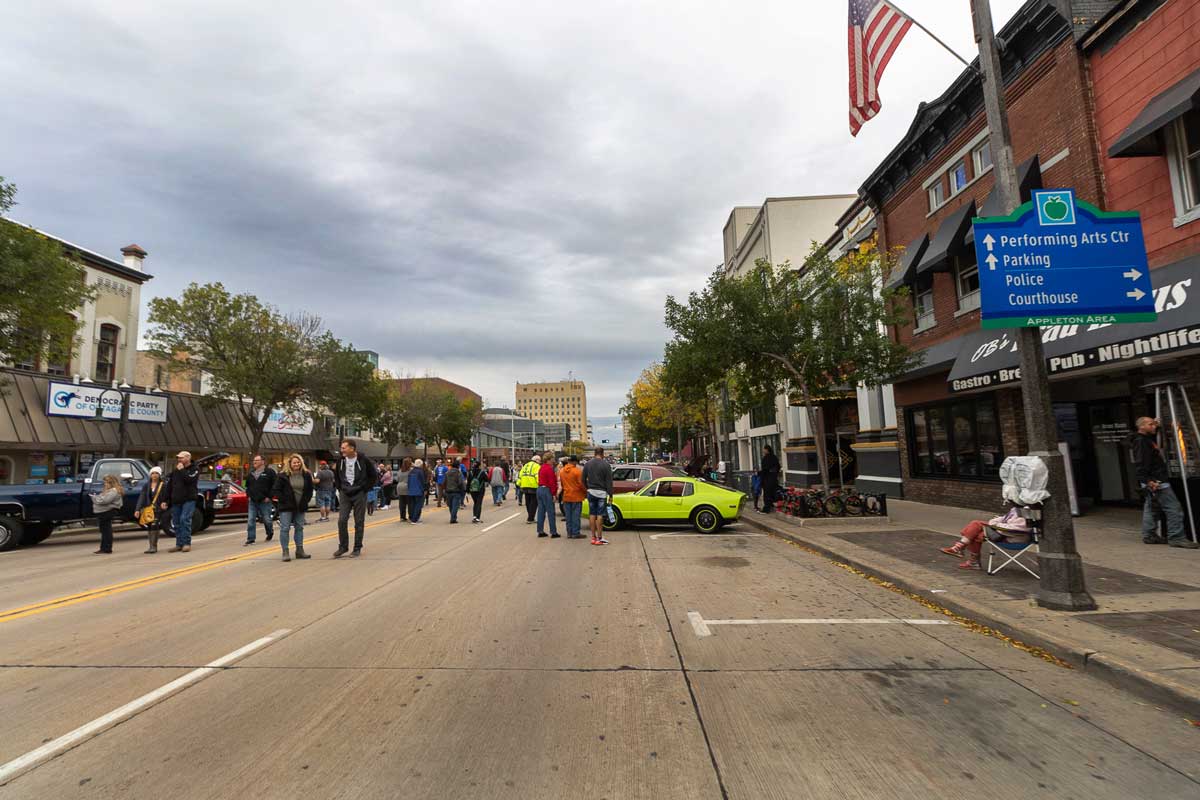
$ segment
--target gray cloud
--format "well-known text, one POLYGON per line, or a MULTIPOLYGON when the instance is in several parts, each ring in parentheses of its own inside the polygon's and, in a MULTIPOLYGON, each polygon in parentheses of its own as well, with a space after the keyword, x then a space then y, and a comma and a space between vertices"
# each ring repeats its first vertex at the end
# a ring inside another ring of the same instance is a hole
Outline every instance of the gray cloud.
MULTIPOLYGON (((852 191, 908 126, 918 101, 939 95, 955 66, 915 31, 894 60, 883 85, 884 113, 854 142, 845 126, 845 9, 843 3, 686 3, 438 2, 262 3, 51 0, 8 9, 0 37, 0 76, 11 112, 0 132, 0 173, 19 185, 17 218, 103 253, 135 241, 150 250, 148 295, 174 294, 190 281, 218 280, 280 306, 320 313, 339 336, 379 353, 396 372, 438 374, 475 388, 495 403, 511 402, 513 382, 576 376, 588 382, 592 413, 611 416, 642 366, 662 353, 662 298, 698 287, 721 258, 720 231, 730 207, 771 196, 852 191)), ((966 52, 972 45, 968 12, 946 17, 942 0, 911 0, 908 8, 966 52)), ((1005 20, 1020 3, 1000 0, 995 13, 1005 20)))

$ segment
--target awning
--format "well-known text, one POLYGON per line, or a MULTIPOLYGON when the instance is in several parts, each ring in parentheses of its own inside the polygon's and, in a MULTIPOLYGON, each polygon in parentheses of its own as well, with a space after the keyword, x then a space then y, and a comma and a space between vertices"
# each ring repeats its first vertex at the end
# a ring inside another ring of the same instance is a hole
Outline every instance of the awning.
POLYGON ((972 220, 976 215, 976 206, 973 199, 947 216, 941 224, 918 266, 916 272, 917 276, 936 271, 947 271, 950 267, 951 258, 959 253, 963 248, 966 235, 972 228, 972 220))
POLYGON ((889 276, 885 284, 885 288, 890 290, 912 282, 915 278, 915 265, 919 262, 927 247, 929 240, 928 235, 923 233, 906 247, 895 269, 889 276))
POLYGON ((877 220, 873 217, 870 221, 859 230, 852 239, 848 248, 856 248, 876 233, 877 227, 877 220))
POLYGON ((1159 131, 1187 112, 1200 107, 1200 68, 1152 99, 1111 146, 1108 152, 1110 157, 1129 157, 1163 155, 1164 147, 1159 131))
POLYGON ((964 338, 955 338, 932 345, 921 351, 922 363, 897 377, 894 382, 907 381, 933 374, 951 367, 956 361, 964 342, 964 338))
MULTIPOLYGON (((1155 322, 1126 324, 1053 326, 1042 329, 1042 337, 1049 373, 1053 375, 1112 366, 1113 370, 1127 369, 1129 361, 1190 349, 1200 349, 1200 299, 1192 299, 1190 292, 1200 292, 1200 283, 1195 280, 1200 271, 1200 254, 1150 272, 1159 316, 1155 322)), ((1020 381, 1019 356, 1014 330, 981 330, 965 338, 948 380, 952 393, 994 388, 1020 381)))

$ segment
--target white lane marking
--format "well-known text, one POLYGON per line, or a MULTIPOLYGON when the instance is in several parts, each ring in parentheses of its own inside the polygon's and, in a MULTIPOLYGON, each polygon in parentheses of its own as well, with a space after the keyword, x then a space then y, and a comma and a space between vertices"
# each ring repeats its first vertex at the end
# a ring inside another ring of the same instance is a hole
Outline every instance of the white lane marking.
POLYGON ((483 529, 481 532, 487 532, 510 520, 519 516, 525 512, 519 511, 510 516, 483 529))
POLYGON ((811 618, 777 619, 704 619, 699 612, 689 611, 688 617, 697 636, 704 637, 712 635, 711 625, 745 625, 790 624, 812 625, 823 624, 835 625, 852 624, 896 624, 919 625, 947 625, 951 623, 946 620, 883 618, 811 618))
POLYGON ((697 636, 702 637, 710 636, 711 632, 700 613, 692 611, 687 613, 689 620, 697 636))
POLYGON ((42 746, 0 766, 0 786, 5 785, 20 775, 83 743, 110 728, 128 719, 254 652, 267 646, 289 634, 290 629, 280 629, 222 657, 132 701, 42 746))
POLYGON ((751 533, 735 533, 713 534, 694 534, 675 532, 665 532, 663 533, 654 534, 649 537, 653 541, 663 537, 686 538, 711 538, 716 539, 723 538, 746 537, 763 537, 767 534, 751 533))

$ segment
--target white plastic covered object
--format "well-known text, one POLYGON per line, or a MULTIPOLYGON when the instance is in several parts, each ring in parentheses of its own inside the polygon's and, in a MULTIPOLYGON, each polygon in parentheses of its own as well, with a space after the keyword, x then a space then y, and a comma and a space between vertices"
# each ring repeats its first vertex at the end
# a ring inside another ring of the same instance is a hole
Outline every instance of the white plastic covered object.
POLYGON ((1030 505, 1040 503, 1051 494, 1045 489, 1048 482, 1048 468, 1039 456, 1010 456, 1005 459, 1001 466, 999 474, 1003 484, 1002 495, 1004 499, 1021 505, 1030 505))

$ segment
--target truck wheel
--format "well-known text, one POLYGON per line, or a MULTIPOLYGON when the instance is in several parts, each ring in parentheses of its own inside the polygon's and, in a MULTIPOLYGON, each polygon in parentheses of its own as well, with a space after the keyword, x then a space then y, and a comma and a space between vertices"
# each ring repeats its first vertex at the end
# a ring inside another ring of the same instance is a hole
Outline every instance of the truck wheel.
POLYGON ((5 516, 0 516, 0 551, 7 551, 15 549, 18 545, 23 537, 24 527, 20 521, 14 518, 5 516))
POLYGON ((25 523, 24 530, 21 541, 21 546, 30 546, 40 543, 49 537, 53 532, 55 527, 53 523, 25 523))

